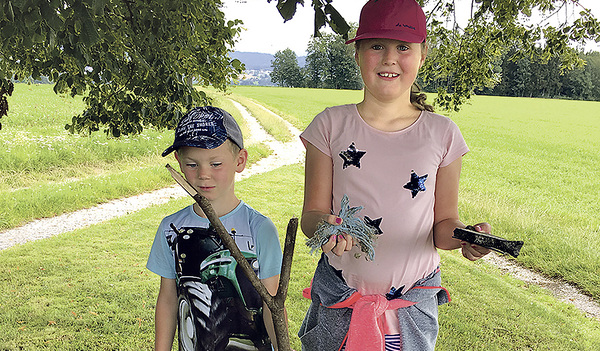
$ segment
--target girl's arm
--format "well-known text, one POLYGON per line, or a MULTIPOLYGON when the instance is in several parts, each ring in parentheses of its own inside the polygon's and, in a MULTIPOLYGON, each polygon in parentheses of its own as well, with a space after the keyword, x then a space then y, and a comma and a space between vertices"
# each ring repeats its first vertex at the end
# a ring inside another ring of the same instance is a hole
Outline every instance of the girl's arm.
MULTIPOLYGON (((434 242, 436 247, 445 250, 452 250, 462 247, 462 252, 463 256, 470 260, 477 260, 490 252, 490 250, 476 245, 472 245, 468 243, 452 238, 454 229, 458 227, 463 228, 467 227, 459 220, 458 205, 459 182, 462 164, 462 157, 445 167, 438 168, 435 192, 434 219, 434 242)), ((491 228, 488 223, 480 223, 474 226, 482 231, 489 233, 491 228)))
POLYGON ((333 168, 332 159, 307 141, 306 145, 305 178, 304 202, 301 220, 301 228, 304 234, 309 238, 313 236, 320 222, 327 219, 332 213, 332 188, 333 168))
MULTIPOLYGON (((305 177, 304 202, 301 221, 301 228, 304 234, 309 238, 313 236, 320 222, 326 221, 332 224, 341 224, 341 218, 332 214, 333 168, 333 163, 331 158, 319 150, 307 141, 306 146, 305 177)), ((329 242, 321 247, 324 252, 332 251, 335 255, 340 255, 352 248, 353 243, 352 239, 349 235, 337 236, 339 237, 332 236, 329 242)))
POLYGON ((161 277, 161 282, 155 313, 155 351, 167 350, 171 350, 173 344, 174 336, 177 324, 177 311, 178 299, 175 279, 170 279, 161 277))

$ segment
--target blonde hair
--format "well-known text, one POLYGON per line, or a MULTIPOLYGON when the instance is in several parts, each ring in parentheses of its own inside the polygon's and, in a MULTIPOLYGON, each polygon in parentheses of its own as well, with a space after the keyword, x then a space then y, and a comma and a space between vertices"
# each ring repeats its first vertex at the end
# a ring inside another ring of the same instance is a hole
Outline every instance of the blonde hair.
POLYGON ((434 107, 426 102, 427 96, 424 92, 422 92, 420 87, 415 81, 411 87, 410 100, 411 104, 423 112, 425 110, 430 112, 434 112, 434 107))
MULTIPOLYGON (((421 111, 427 110, 426 111, 434 112, 434 107, 426 102, 427 96, 424 92, 422 92, 421 88, 416 81, 411 85, 410 100, 411 104, 421 111)), ((355 50, 357 52, 359 51, 360 43, 363 40, 358 40, 354 42, 355 50)), ((427 43, 424 41, 421 45, 421 50, 427 50, 427 43)))

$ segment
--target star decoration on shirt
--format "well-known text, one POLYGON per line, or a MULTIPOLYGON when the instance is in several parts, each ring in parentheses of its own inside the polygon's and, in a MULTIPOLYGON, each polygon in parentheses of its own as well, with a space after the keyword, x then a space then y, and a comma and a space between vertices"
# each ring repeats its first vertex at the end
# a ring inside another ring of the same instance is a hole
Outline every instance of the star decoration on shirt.
POLYGON ((348 166, 353 165, 360 169, 360 160, 366 153, 366 151, 361 151, 357 150, 354 141, 345 151, 340 151, 339 155, 344 161, 343 165, 343 169, 346 169, 348 166))
POLYGON ((410 181, 403 186, 406 189, 410 190, 412 194, 412 198, 413 198, 421 191, 426 191, 425 182, 427 180, 428 174, 422 175, 424 176, 418 176, 412 169, 411 173, 411 177, 410 181))
POLYGON ((395 287, 391 287, 390 292, 389 292, 385 295, 387 300, 391 300, 399 298, 402 296, 402 293, 405 287, 404 285, 397 289, 395 287))
POLYGON ((373 220, 367 216, 365 216, 364 219, 365 223, 370 226, 374 228, 376 231, 375 235, 376 234, 379 235, 383 234, 383 232, 380 228, 381 223, 382 221, 382 217, 378 218, 373 220))

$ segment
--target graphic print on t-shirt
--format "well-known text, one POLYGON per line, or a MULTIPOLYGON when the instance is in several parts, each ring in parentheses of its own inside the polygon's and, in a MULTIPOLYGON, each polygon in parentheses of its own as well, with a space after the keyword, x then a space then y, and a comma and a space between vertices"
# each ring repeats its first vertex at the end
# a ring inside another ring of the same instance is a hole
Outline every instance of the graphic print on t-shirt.
MULTIPOLYGON (((196 351, 271 350, 271 345, 266 332, 262 316, 262 300, 254 288, 238 266, 235 260, 224 246, 213 228, 188 227, 176 228, 172 226, 174 233, 168 241, 174 254, 177 275, 179 347, 180 351, 196 351)), ((233 229, 231 233, 243 254, 254 269, 258 272, 258 264, 254 250, 254 242, 249 234, 242 234, 233 229)))
POLYGON ((376 219, 372 219, 367 216, 364 216, 364 220, 366 224, 372 227, 376 230, 375 234, 378 235, 384 234, 380 227, 381 223, 383 218, 381 217, 376 219))
POLYGON ((343 165, 343 169, 346 169, 348 166, 353 165, 360 169, 360 160, 366 153, 366 151, 358 151, 353 141, 347 149, 340 152, 339 155, 344 161, 343 165))
POLYGON ((410 176, 410 181, 403 186, 406 189, 410 190, 413 198, 420 192, 422 191, 426 191, 425 182, 427 180, 428 174, 426 174, 422 176, 418 176, 415 172, 413 169, 410 176))

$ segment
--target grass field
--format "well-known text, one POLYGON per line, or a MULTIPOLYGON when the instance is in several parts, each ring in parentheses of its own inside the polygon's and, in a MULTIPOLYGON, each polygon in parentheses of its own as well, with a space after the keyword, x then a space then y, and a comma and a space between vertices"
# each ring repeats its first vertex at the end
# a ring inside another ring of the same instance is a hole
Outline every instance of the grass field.
MULTIPOLYGON (((51 85, 38 85, 16 84, 13 96, 9 98, 10 114, 2 120, 3 128, 0 132, 0 230, 11 228, 37 218, 48 217, 92 206, 102 202, 164 187, 173 183, 168 173, 164 171, 164 163, 175 162, 173 156, 164 158, 159 154, 173 142, 173 132, 148 129, 138 136, 111 138, 100 132, 87 136, 69 134, 64 128, 72 116, 83 111, 84 106, 81 100, 55 95, 51 85)), ((241 115, 228 99, 210 90, 209 95, 214 97, 214 104, 231 112, 240 123, 243 130, 248 133, 241 115)), ((262 143, 247 145, 250 155, 250 164, 270 154, 270 150, 262 143)))
MULTIPOLYGON (((464 158, 461 180, 460 211, 464 221, 471 224, 485 219, 492 224, 496 234, 512 239, 524 240, 526 243, 518 260, 521 264, 552 277, 560 277, 580 287, 600 302, 600 236, 600 167, 600 102, 594 102, 476 96, 461 112, 448 114, 459 126, 471 150, 464 158)), ((332 105, 361 101, 362 93, 357 91, 342 91, 238 86, 233 89, 234 93, 250 97, 281 113, 302 129, 311 121, 315 114, 332 105)))
MULTIPOLYGON (((489 97, 477 97, 459 113, 449 115, 460 127, 471 149, 464 159, 461 189, 460 214, 466 222, 489 220, 497 234, 526 242, 518 262, 536 270, 574 282, 600 302, 600 256, 599 252, 600 227, 598 198, 600 149, 600 103, 489 97)), ((153 314, 159 279, 144 268, 156 228, 161 218, 188 204, 190 200, 180 199, 95 226, 0 251, 0 350, 151 350, 153 343, 153 314)), ((443 280, 454 301, 440 308, 440 333, 437 350, 600 350, 600 322, 586 318, 572 306, 558 301, 542 289, 516 280, 483 262, 470 263, 457 252, 442 252, 443 280)), ((72 154, 65 163, 47 167, 44 161, 55 153, 37 157, 31 168, 0 167, 0 215, 16 210, 8 207, 18 202, 44 203, 45 191, 33 196, 16 198, 20 191, 47 187, 49 192, 75 197, 86 188, 119 189, 112 196, 119 196, 123 188, 133 188, 138 179, 153 178, 144 166, 156 157, 156 187, 172 183, 163 173, 164 160, 156 155, 169 145, 171 132, 160 140, 157 133, 138 143, 148 143, 125 158, 107 157, 99 163, 85 164, 86 155, 103 155, 136 142, 135 138, 107 139, 102 135, 87 137, 70 136, 59 130, 71 114, 82 108, 75 99, 45 95, 44 86, 21 86, 37 97, 40 105, 47 97, 46 107, 10 105, 12 115, 2 121, 0 163, 19 152, 6 153, 12 135, 24 134, 33 140, 18 145, 43 145, 42 140, 56 150, 73 141, 74 146, 64 146, 72 154), (124 175, 131 173, 129 186, 124 175)), ((288 219, 301 213, 303 170, 301 165, 294 165, 244 180, 236 186, 241 198, 273 219, 283 236, 288 219)), ((360 101, 360 92, 248 87, 234 87, 233 96, 244 96, 269 106, 301 130, 326 106, 360 101)), ((297 332, 308 304, 301 296, 301 289, 309 284, 318 257, 309 255, 299 235, 287 303, 293 347, 300 350, 297 332)), ((57 195, 46 202, 70 202, 57 195)), ((33 219, 45 206, 30 211, 33 219)), ((132 189, 132 193, 148 190, 141 187, 132 189)))
MULTIPOLYGON (((153 343, 153 314, 159 279, 144 268, 158 221, 164 216, 190 203, 189 199, 179 199, 165 205, 149 208, 118 219, 37 242, 29 243, 0 252, 0 339, 0 350, 151 350, 153 343)), ((515 280, 484 263, 470 263, 454 251, 443 253, 443 279, 453 298, 452 302, 440 308, 441 329, 437 350, 597 350, 600 346, 600 323, 586 318, 572 306, 558 302, 542 289, 515 280)), ((299 215, 301 208, 303 172, 301 165, 293 165, 244 180, 237 185, 240 196, 273 219, 280 233, 284 233, 289 218, 299 215)), ((287 306, 294 349, 300 350, 299 339, 295 336, 309 302, 301 296, 301 290, 309 284, 318 256, 310 256, 300 236, 296 248, 287 306)))

